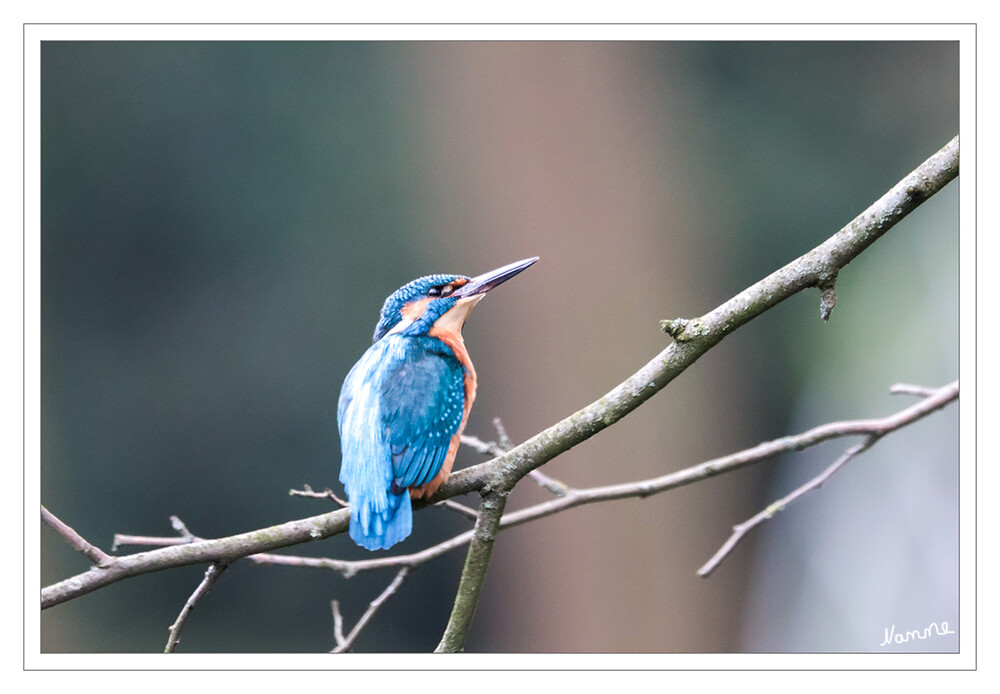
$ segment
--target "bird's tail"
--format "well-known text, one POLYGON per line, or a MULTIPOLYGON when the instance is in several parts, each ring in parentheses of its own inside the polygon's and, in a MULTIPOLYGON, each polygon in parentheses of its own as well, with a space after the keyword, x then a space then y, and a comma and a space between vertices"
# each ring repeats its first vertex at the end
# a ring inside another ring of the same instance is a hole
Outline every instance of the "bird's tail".
POLYGON ((351 512, 349 535, 357 544, 370 550, 387 549, 409 536, 412 530, 412 510, 409 492, 404 489, 399 495, 390 491, 382 499, 351 498, 351 512))

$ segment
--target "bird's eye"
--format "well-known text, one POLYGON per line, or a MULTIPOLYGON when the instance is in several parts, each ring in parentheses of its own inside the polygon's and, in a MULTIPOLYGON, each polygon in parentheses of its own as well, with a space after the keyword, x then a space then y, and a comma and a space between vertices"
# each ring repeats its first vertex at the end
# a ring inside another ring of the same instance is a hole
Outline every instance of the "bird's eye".
POLYGON ((454 291, 455 287, 449 283, 445 285, 431 287, 427 292, 427 296, 431 297, 440 298, 449 296, 454 291))

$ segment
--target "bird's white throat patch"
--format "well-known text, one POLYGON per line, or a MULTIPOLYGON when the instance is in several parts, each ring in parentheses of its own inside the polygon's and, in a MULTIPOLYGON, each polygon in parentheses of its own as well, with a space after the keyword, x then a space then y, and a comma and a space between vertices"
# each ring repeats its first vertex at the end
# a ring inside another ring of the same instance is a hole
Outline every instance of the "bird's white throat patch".
MULTIPOLYGON (((439 318, 433 326, 439 330, 450 332, 460 335, 465 321, 472 309, 486 294, 478 294, 472 296, 460 298, 455 305, 439 318)), ((401 312, 402 318, 386 335, 399 333, 406 329, 423 315, 431 299, 424 298, 405 306, 401 312)))
POLYGON ((453 332, 460 335, 465 321, 471 311, 476 305, 486 294, 478 294, 472 296, 459 299, 456 304, 438 319, 435 323, 435 328, 444 331, 453 332))

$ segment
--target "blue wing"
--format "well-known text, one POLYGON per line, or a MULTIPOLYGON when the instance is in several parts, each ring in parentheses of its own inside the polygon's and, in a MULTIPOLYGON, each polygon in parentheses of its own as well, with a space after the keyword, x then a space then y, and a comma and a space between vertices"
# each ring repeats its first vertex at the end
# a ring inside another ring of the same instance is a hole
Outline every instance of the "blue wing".
POLYGON ((370 549, 385 549, 407 537, 412 530, 412 510, 406 488, 427 483, 441 470, 452 437, 460 427, 464 405, 464 380, 462 368, 450 349, 437 339, 389 335, 371 346, 351 371, 342 388, 338 411, 342 456, 340 478, 351 502, 350 536, 360 545, 370 549))
POLYGON ((381 396, 383 424, 391 452, 394 483, 399 489, 422 485, 431 481, 441 469, 454 435, 462 423, 465 397, 463 368, 449 348, 435 338, 409 338, 405 357, 395 362, 386 371, 387 378, 382 383, 381 396))

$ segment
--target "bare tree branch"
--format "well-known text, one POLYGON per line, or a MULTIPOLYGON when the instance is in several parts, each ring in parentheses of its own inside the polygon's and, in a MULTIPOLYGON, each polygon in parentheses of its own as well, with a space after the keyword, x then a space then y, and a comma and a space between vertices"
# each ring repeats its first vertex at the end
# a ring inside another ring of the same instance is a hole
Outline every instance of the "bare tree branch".
MULTIPOLYGON (((349 579, 361 572, 389 568, 398 568, 402 567, 415 568, 467 543, 473 534, 469 531, 417 553, 406 555, 380 558, 368 560, 345 560, 266 553, 251 554, 244 559, 259 565, 269 565, 302 568, 314 568, 338 572, 345 578, 349 579)), ((116 542, 121 546, 133 545, 140 546, 169 546, 209 541, 196 536, 191 540, 181 537, 165 537, 126 535, 116 535, 116 542)))
POLYGON ((921 397, 926 397, 934 393, 936 389, 916 385, 899 383, 890 387, 890 394, 898 394, 911 395, 921 397))
MULTIPOLYGON (((499 442, 485 442, 474 436, 466 435, 461 435, 461 443, 472 448, 482 454, 490 456, 501 456, 512 448, 510 441, 503 427, 501 419, 497 417, 493 421, 498 430, 499 442)), ((569 487, 565 484, 546 475, 536 468, 529 473, 541 486, 557 496, 562 496, 569 487)))
POLYGON ((454 652, 461 651, 476 609, 484 580, 489 567, 495 540, 500 528, 501 520, 509 491, 503 490, 491 490, 484 495, 477 520, 472 533, 470 544, 450 618, 440 642, 434 652, 454 652))
MULTIPOLYGON (((956 381, 937 390, 907 386, 907 393, 927 393, 927 397, 915 405, 891 417, 864 423, 844 423, 840 429, 851 434, 866 433, 866 439, 850 448, 821 473, 786 496, 774 502, 753 517, 735 526, 731 536, 709 561, 698 570, 698 576, 707 577, 750 530, 772 517, 809 491, 816 489, 852 459, 872 446, 885 435, 917 420, 957 399, 960 385, 956 381)), ((898 385, 893 387, 892 392, 901 392, 898 385)))
MULTIPOLYGON (((485 530, 498 531, 500 522, 490 523, 485 504, 502 507, 506 494, 528 473, 624 417, 658 392, 722 339, 747 322, 800 291, 814 287, 821 291, 821 318, 827 320, 835 302, 835 282, 841 270, 904 217, 956 177, 959 170, 959 139, 958 135, 843 228, 820 245, 750 287, 707 314, 697 318, 664 321, 662 327, 676 341, 636 373, 600 399, 525 442, 476 471, 485 476, 475 481, 474 488, 485 495, 477 529, 485 531, 473 537, 452 615, 438 650, 453 650, 463 642, 468 629, 490 557, 493 539, 485 530), (480 581, 465 579, 472 572, 480 581)), ((471 480, 472 473, 454 475, 448 489, 471 480)))
MULTIPOLYGON (((468 630, 498 529, 520 521, 519 512, 502 516, 508 492, 522 479, 542 465, 626 416, 673 380, 703 354, 737 328, 803 289, 815 287, 821 291, 821 317, 827 319, 835 301, 834 284, 839 271, 895 224, 959 174, 959 140, 957 136, 849 224, 820 245, 701 317, 664 321, 662 327, 675 341, 627 380, 590 405, 490 461, 454 473, 429 503, 476 491, 484 498, 475 530, 411 557, 434 555, 471 541, 453 612, 439 650, 460 650, 468 630)), ((341 533, 347 529, 349 510, 339 509, 320 515, 225 538, 168 546, 114 559, 108 564, 42 589, 43 609, 132 576, 186 564, 219 562, 229 563, 237 559, 341 533)), ((592 500, 569 491, 535 509, 536 517, 592 500)), ((363 561, 364 567, 389 566, 400 558, 363 561)), ((355 570, 350 562, 342 562, 337 569, 348 576, 355 570)), ((699 479, 719 473, 707 467, 699 479)))
POLYGON ((505 452, 512 449, 513 445, 507 433, 504 425, 500 417, 494 417, 492 421, 497 433, 498 439, 497 444, 501 450, 505 452))
POLYGON ((175 621, 169 628, 169 637, 164 652, 172 654, 180 640, 180 633, 197 601, 207 593, 229 565, 220 563, 213 563, 207 569, 204 577, 198 586, 186 602, 175 621))
POLYGON ((334 632, 336 645, 331 653, 340 653, 349 649, 357 637, 376 612, 389 597, 393 595, 408 575, 411 568, 404 566, 397 573, 393 580, 376 599, 371 602, 365 612, 348 635, 344 637, 342 631, 342 617, 339 611, 339 605, 338 601, 332 601, 332 608, 334 616, 334 632))
POLYGON ((42 589, 41 605, 44 609, 88 593, 129 577, 185 565, 218 562, 229 563, 246 556, 332 536, 347 531, 349 515, 348 509, 338 509, 327 513, 223 538, 192 542, 181 540, 180 543, 136 554, 113 558, 108 564, 48 586, 42 589))
POLYGON ((478 512, 460 503, 450 500, 443 500, 434 505, 454 511, 474 521, 478 518, 478 512))
POLYGON ((340 507, 345 508, 349 505, 347 501, 339 498, 330 488, 326 488, 321 492, 316 492, 308 485, 304 485, 302 490, 289 489, 289 495, 312 498, 322 498, 329 499, 337 503, 340 507))
POLYGON ((71 545, 75 549, 84 555, 94 564, 99 567, 108 566, 115 559, 87 541, 72 528, 59 519, 43 505, 41 509, 41 518, 71 545))
POLYGON ((462 444, 470 447, 482 454, 495 457, 501 456, 508 451, 503 449, 495 442, 485 442, 474 436, 462 434, 460 438, 462 444))
POLYGON ((538 468, 529 473, 530 477, 534 478, 539 485, 558 497, 565 496, 570 488, 565 483, 550 477, 541 472, 538 468))
POLYGON ((113 540, 112 551, 117 551, 120 547, 131 546, 151 546, 158 547, 187 544, 191 544, 194 540, 183 537, 157 536, 144 536, 125 534, 115 534, 113 540))
POLYGON ((333 622, 334 643, 338 645, 343 644, 346 640, 343 633, 343 618, 339 606, 339 601, 335 599, 331 601, 331 607, 333 622))
POLYGON ((771 518, 786 507, 790 503, 803 495, 807 492, 820 486, 849 461, 872 445, 874 439, 870 437, 850 448, 825 470, 820 474, 788 495, 774 502, 750 519, 735 526, 730 537, 709 561, 698 570, 698 575, 706 578, 735 547, 745 534, 762 522, 771 518))
MULTIPOLYGON (((796 435, 783 437, 722 457, 710 460, 661 477, 623 484, 580 489, 567 486, 558 499, 538 504, 503 516, 500 525, 502 529, 534 521, 577 506, 631 498, 645 498, 773 458, 784 453, 803 450, 833 439, 860 435, 881 436, 915 422, 957 399, 959 394, 958 381, 939 388, 912 387, 928 394, 925 399, 891 416, 883 418, 834 422, 818 426, 796 435)), ((474 533, 469 531, 414 554, 368 560, 349 561, 333 559, 270 554, 250 555, 247 559, 257 564, 333 570, 348 579, 362 572, 383 569, 415 568, 469 543, 474 533)), ((116 535, 118 544, 155 545, 168 545, 192 541, 182 537, 168 538, 116 535)), ((779 506, 787 505, 790 499, 786 498, 769 506, 761 515, 773 514, 779 506)), ((821 476, 820 483, 836 471, 829 469, 821 476)), ((335 631, 340 607, 334 607, 335 631)), ((737 544, 737 538, 726 545, 727 551, 737 544)))
MULTIPOLYGON (((582 505, 633 498, 645 498, 768 460, 785 453, 803 450, 834 439, 852 436, 881 436, 915 422, 956 400, 959 395, 959 385, 956 381, 939 388, 920 388, 930 394, 927 398, 889 417, 833 422, 818 426, 801 433, 776 439, 721 457, 709 460, 660 477, 633 482, 590 488, 575 488, 566 486, 562 497, 504 514, 501 523, 502 529, 530 522, 582 505)), ((256 554, 246 558, 254 563, 334 570, 349 578, 366 571, 403 567, 415 568, 468 543, 474 533, 468 531, 417 553, 376 559, 351 561, 272 554, 256 554)), ((116 535, 120 544, 151 545, 170 545, 188 541, 181 538, 116 535)))

